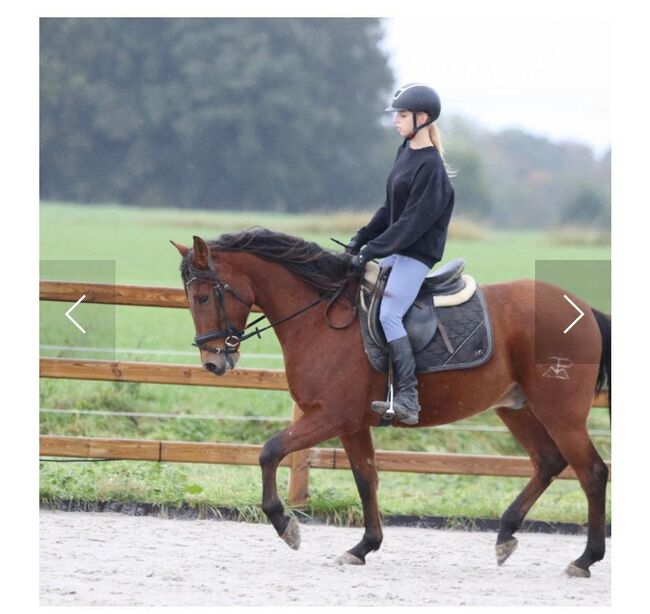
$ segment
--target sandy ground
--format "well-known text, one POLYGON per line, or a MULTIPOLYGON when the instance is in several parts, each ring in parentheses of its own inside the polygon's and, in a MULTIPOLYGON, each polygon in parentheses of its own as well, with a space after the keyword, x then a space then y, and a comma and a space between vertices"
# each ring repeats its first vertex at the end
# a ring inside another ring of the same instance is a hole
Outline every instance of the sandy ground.
POLYGON ((382 549, 368 556, 366 566, 341 566, 334 563, 337 556, 360 541, 363 529, 301 524, 302 542, 300 551, 294 551, 278 538, 271 526, 211 520, 174 520, 103 513, 40 511, 40 603, 44 606, 100 605, 105 606, 155 605, 173 606, 256 605, 351 606, 504 605, 556 606, 561 605, 610 606, 610 539, 605 559, 592 567, 591 579, 568 579, 562 573, 567 564, 581 553, 586 542, 583 536, 519 534, 519 547, 503 567, 497 567, 494 554, 494 534, 411 528, 385 527, 382 549))

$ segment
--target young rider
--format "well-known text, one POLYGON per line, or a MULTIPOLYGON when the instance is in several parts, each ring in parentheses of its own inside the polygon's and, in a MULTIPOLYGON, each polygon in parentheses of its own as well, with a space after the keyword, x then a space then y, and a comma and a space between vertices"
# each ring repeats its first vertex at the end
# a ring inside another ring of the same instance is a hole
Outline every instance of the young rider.
MULTIPOLYGON (((442 258, 448 227, 454 204, 454 191, 445 168, 441 139, 435 122, 440 115, 441 105, 438 95, 431 87, 416 83, 403 86, 395 94, 387 111, 395 112, 395 125, 404 142, 398 151, 393 167, 388 176, 385 202, 366 226, 360 228, 345 250, 354 255, 351 261, 353 268, 362 271, 369 260, 379 257, 381 267, 392 266, 380 310, 380 320, 389 348, 394 377, 394 390, 393 407, 397 419, 408 425, 417 424, 419 409, 414 354, 402 320, 415 299, 427 273, 442 258)), ((382 415, 388 408, 388 402, 374 401, 371 408, 382 415)))

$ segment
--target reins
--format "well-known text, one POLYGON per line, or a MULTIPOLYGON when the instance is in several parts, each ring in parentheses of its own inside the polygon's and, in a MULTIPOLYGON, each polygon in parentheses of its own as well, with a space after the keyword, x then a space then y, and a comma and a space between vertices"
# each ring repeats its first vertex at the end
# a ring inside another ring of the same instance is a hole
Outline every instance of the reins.
MULTIPOLYGON (((222 281, 214 271, 201 271, 193 270, 191 278, 185 282, 185 290, 193 282, 211 282, 213 286, 218 317, 221 313, 226 329, 218 329, 196 336, 192 345, 208 352, 218 354, 223 353, 227 355, 237 352, 242 342, 254 336, 260 338, 262 333, 296 317, 310 310, 325 299, 322 295, 310 303, 299 309, 290 315, 270 323, 261 329, 257 327, 249 333, 244 333, 265 318, 265 314, 259 317, 240 330, 231 325, 225 308, 223 291, 227 291, 251 310, 252 304, 243 299, 232 286, 222 281), (208 341, 224 338, 225 348, 209 348, 204 346, 208 341)), ((336 326, 329 320, 329 311, 332 306, 342 295, 348 280, 345 280, 328 301, 324 315, 325 320, 330 327, 336 330, 346 329, 354 321, 357 311, 357 297, 352 301, 352 316, 343 326, 336 326)))
MULTIPOLYGON (((261 329, 256 328, 255 330, 247 334, 243 335, 240 339, 241 342, 254 336, 261 338, 261 333, 295 317, 309 310, 322 301, 322 297, 319 296, 316 300, 290 315, 269 324, 261 329)), ((246 330, 266 317, 265 315, 262 315, 244 328, 246 330)))
POLYGON ((328 303, 325 310, 324 317, 329 327, 335 330, 342 330, 350 326, 356 317, 358 309, 358 293, 356 293, 353 300, 347 297, 352 305, 352 316, 346 323, 341 326, 334 325, 330 320, 328 315, 331 307, 340 297, 342 295, 348 280, 345 280, 340 287, 334 294, 328 303))

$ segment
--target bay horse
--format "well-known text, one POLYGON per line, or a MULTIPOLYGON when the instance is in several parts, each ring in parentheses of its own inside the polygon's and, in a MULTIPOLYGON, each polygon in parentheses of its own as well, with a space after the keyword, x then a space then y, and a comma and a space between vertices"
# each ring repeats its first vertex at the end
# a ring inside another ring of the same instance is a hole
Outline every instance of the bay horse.
MULTIPOLYGON (((240 342, 257 332, 244 334, 253 304, 257 304, 274 329, 282 349, 290 394, 304 415, 264 443, 259 459, 263 480, 262 509, 277 532, 290 547, 297 549, 301 540, 296 519, 286 515, 277 493, 276 474, 279 463, 289 454, 338 436, 347 454, 362 503, 365 530, 361 541, 337 559, 340 563, 365 564, 367 554, 379 549, 383 537, 377 497, 378 476, 370 428, 378 426, 382 417, 370 410, 371 401, 385 398, 386 375, 373 370, 365 354, 358 320, 354 315, 353 298, 361 280, 350 271, 348 254, 336 254, 299 238, 257 227, 239 233, 225 234, 211 242, 195 236, 192 248, 173 243, 182 256, 181 271, 203 366, 218 377, 235 367, 240 355, 240 342)), ((568 576, 590 577, 590 566, 604 557, 606 531, 605 516, 608 469, 588 437, 587 420, 594 394, 607 384, 611 396, 611 318, 558 287, 529 279, 482 286, 493 327, 494 348, 492 357, 479 367, 417 375, 421 409, 417 428, 452 423, 492 408, 528 453, 534 468, 534 475, 501 517, 496 543, 497 564, 502 564, 517 547, 516 531, 521 527, 524 517, 553 480, 569 465, 574 470, 588 501, 588 533, 585 551, 565 569, 568 576), (585 314, 567 335, 563 331, 576 314, 562 297, 566 294, 585 314), (552 357, 551 362, 539 360, 538 356, 552 357)), ((414 428, 396 423, 397 428, 414 428)))

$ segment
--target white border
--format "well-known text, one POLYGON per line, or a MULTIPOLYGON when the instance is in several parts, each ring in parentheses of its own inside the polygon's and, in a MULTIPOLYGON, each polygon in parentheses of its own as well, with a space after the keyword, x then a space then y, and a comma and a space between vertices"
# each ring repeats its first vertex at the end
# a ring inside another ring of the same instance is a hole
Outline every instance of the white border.
POLYGON ((68 2, 25 4, 2 16, 3 114, 6 128, 3 151, 3 185, 4 291, 2 372, 5 385, 4 407, 24 408, 23 415, 5 415, 5 424, 11 425, 11 437, 4 437, 2 449, 5 493, 12 502, 2 506, 3 527, 21 527, 6 532, 5 557, 20 576, 20 582, 6 582, 3 601, 32 609, 38 600, 36 509, 37 486, 38 328, 38 73, 38 16, 271 16, 293 16, 428 16, 444 27, 444 19, 477 12, 502 14, 504 18, 531 18, 544 12, 609 15, 611 9, 614 28, 613 87, 613 281, 615 402, 613 434, 614 550, 612 554, 614 607, 622 609, 644 603, 645 555, 647 536, 644 499, 647 481, 648 413, 645 388, 648 359, 638 338, 644 335, 645 305, 628 292, 645 272, 647 186, 648 96, 645 90, 648 50, 646 23, 638 3, 628 2, 523 2, 386 2, 334 2, 293 5, 284 3, 240 2, 227 5, 189 1, 173 3, 116 0, 111 3, 68 2))

